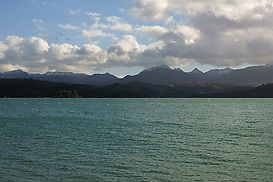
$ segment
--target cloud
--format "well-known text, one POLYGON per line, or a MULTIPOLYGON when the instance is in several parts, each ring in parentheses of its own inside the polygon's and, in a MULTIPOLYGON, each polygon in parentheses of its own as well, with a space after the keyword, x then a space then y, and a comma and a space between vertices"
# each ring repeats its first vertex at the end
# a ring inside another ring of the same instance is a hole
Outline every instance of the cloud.
POLYGON ((166 0, 135 0, 133 6, 130 8, 129 13, 131 15, 137 18, 144 20, 148 20, 159 21, 165 19, 169 18, 168 17, 167 12, 168 14, 168 1, 166 0))
POLYGON ((0 59, 1 65, 3 65, 3 68, 8 65, 20 65, 20 67, 35 67, 37 66, 44 61, 44 57, 49 48, 48 43, 44 40, 37 37, 33 37, 26 39, 16 36, 8 36, 3 42, 1 47, 0 45, 0 51, 2 55, 0 59))
POLYGON ((116 43, 116 44, 109 48, 107 52, 108 54, 109 62, 111 62, 111 64, 117 64, 121 65, 132 64, 132 63, 134 60, 134 58, 144 50, 144 46, 139 44, 134 36, 130 35, 126 35, 121 39, 116 43))
POLYGON ((110 23, 104 27, 107 29, 109 29, 115 31, 127 32, 131 32, 133 30, 132 25, 129 24, 123 21, 120 17, 114 16, 109 16, 111 17, 107 17, 107 21, 110 23))
POLYGON ((99 22, 101 19, 102 15, 98 13, 94 12, 90 11, 92 12, 86 12, 86 15, 90 16, 95 22, 99 22))
POLYGON ((41 31, 44 31, 45 29, 45 24, 43 20, 37 19, 32 19, 32 21, 37 29, 41 31))
POLYGON ((129 11, 130 14, 138 18, 145 20, 151 20, 156 21, 163 20, 169 17, 173 13, 192 17, 198 14, 207 13, 211 13, 217 16, 224 16, 234 20, 238 20, 247 17, 255 18, 259 17, 263 17, 263 13, 267 13, 272 11, 272 0, 255 0, 257 1, 249 0, 242 1, 238 0, 234 0, 230 1, 224 0, 198 0, 194 1, 182 0, 134 0, 133 4, 129 11))
POLYGON ((61 44, 50 44, 44 39, 37 37, 24 38, 16 36, 8 36, 0 45, 0 66, 2 71, 7 71, 7 69, 23 69, 27 71, 38 72, 52 71, 56 70, 61 71, 65 71, 84 72, 89 73, 93 70, 119 66, 142 66, 144 67, 153 66, 156 62, 167 63, 154 53, 163 47, 164 43, 160 41, 148 45, 140 44, 133 35, 125 35, 114 44, 107 49, 104 49, 94 44, 86 44, 79 46, 65 43, 61 44), (155 60, 155 55, 159 59, 155 60))
POLYGON ((174 16, 183 18, 182 22, 177 21, 166 27, 144 26, 138 27, 136 30, 140 33, 157 41, 163 41, 165 46, 155 51, 163 58, 167 59, 171 57, 172 59, 188 61, 194 60, 204 64, 220 66, 236 66, 244 64, 265 64, 273 61, 273 55, 271 50, 273 49, 273 24, 272 20, 273 16, 273 4, 271 0, 260 0, 254 1, 248 0, 244 1, 234 0, 230 1, 222 0, 198 0, 194 1, 182 0, 135 0, 129 12, 132 16, 148 21, 166 21, 174 16))
POLYGON ((148 37, 154 38, 158 39, 168 32, 168 31, 165 27, 159 26, 139 26, 141 27, 137 27, 136 30, 139 34, 144 35, 148 37))
POLYGON ((0 59, 4 59, 5 57, 5 53, 7 49, 7 46, 4 44, 0 43, 0 59))
POLYGON ((74 25, 72 25, 68 23, 64 24, 59 24, 58 26, 63 29, 68 30, 79 30, 79 27, 74 25))
POLYGON ((133 29, 132 25, 128 24, 129 23, 124 22, 122 18, 115 16, 110 16, 105 18, 107 22, 108 23, 100 23, 102 15, 92 12, 90 12, 89 15, 93 17, 97 17, 94 24, 93 23, 90 27, 86 27, 86 25, 82 31, 82 35, 85 37, 91 38, 98 37, 108 37, 115 38, 114 32, 132 32, 133 30, 133 29))
POLYGON ((46 52, 47 52, 49 47, 47 42, 46 41, 42 39, 37 37, 33 37, 26 39, 16 36, 7 36, 4 42, 6 48, 5 51, 5 58, 9 59, 12 63, 12 61, 17 61, 18 59, 22 59, 22 61, 36 61, 42 58, 42 55, 46 52))
POLYGON ((242 29, 238 28, 230 29, 230 25, 226 28, 221 27, 218 29, 208 28, 208 27, 199 29, 189 26, 181 25, 177 25, 166 29, 159 34, 157 34, 158 30, 151 27, 146 27, 141 31, 145 30, 144 35, 151 37, 157 41, 163 42, 162 46, 158 49, 148 50, 141 54, 141 58, 144 60, 147 55, 147 51, 150 58, 152 54, 155 60, 162 59, 168 64, 175 64, 179 65, 178 60, 185 62, 190 62, 194 60, 202 64, 206 64, 218 66, 238 66, 244 64, 264 64, 271 63, 273 59, 272 48, 273 50, 273 30, 269 28, 251 27, 253 28, 242 29), (177 60, 174 62, 168 62, 171 60, 177 60))
POLYGON ((92 44, 84 44, 77 52, 77 53, 81 59, 79 63, 87 66, 91 64, 104 64, 107 60, 107 55, 105 51, 100 47, 96 45, 92 44))
MULTIPOLYGON (((273 56, 272 52, 273 48, 273 7, 272 2, 268 0, 247 1, 231 0, 233 1, 219 0, 199 0, 193 1, 179 0, 135 0, 129 13, 142 20, 149 21, 142 25, 131 25, 121 18, 116 16, 104 17, 102 15, 92 12, 88 15, 94 18, 94 23, 89 26, 84 26, 81 31, 83 38, 112 38, 113 43, 102 49, 99 45, 91 44, 78 45, 64 44, 50 44, 42 38, 36 37, 25 38, 16 36, 7 36, 0 44, 0 65, 2 69, 18 67, 22 67, 33 71, 42 70, 75 71, 88 73, 92 70, 121 66, 138 66, 147 67, 156 65, 167 64, 173 66, 178 66, 189 64, 193 61, 214 66, 238 66, 246 64, 265 64, 273 62, 273 56), (144 36, 149 40, 143 39, 144 36)), ((75 29, 71 24, 62 24, 62 28, 75 29)))
MULTIPOLYGON (((125 35, 114 45, 107 50, 107 58, 108 56, 107 65, 104 66, 135 66, 150 67, 156 65, 160 65, 164 64, 173 65, 173 60, 169 59, 169 57, 165 58, 161 57, 160 51, 165 45, 164 41, 159 41, 148 45, 140 44, 133 35, 125 35)), ((181 62, 178 64, 181 65, 181 62)))
POLYGON ((98 28, 91 27, 90 29, 86 29, 82 30, 82 34, 83 36, 88 38, 101 37, 113 37, 113 34, 108 33, 101 30, 102 29, 96 29, 98 28))
POLYGON ((66 71, 85 72, 90 73, 90 70, 96 69, 99 65, 104 64, 107 58, 106 56, 106 52, 97 45, 89 44, 85 44, 80 47, 79 46, 63 43, 65 44, 48 44, 48 42, 38 37, 23 38, 16 36, 8 36, 0 45, 0 66, 2 71, 5 71, 13 69, 23 69, 28 71, 32 71, 36 72, 57 70, 60 71, 66 71))
POLYGON ((66 60, 75 57, 77 50, 80 49, 78 46, 74 46, 66 43, 62 44, 53 44, 50 46, 49 53, 50 59, 62 61, 62 60, 66 60))

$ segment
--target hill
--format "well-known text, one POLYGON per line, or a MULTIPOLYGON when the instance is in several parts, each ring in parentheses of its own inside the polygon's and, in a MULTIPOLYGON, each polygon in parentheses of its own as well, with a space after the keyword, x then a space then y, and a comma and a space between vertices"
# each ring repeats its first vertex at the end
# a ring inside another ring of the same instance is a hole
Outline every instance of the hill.
POLYGON ((230 92, 230 91, 219 93, 205 94, 201 94, 196 97, 200 97, 215 98, 273 98, 273 84, 266 84, 268 85, 264 85, 254 88, 250 88, 241 90, 233 91, 230 92))
POLYGON ((200 95, 210 94, 215 93, 223 93, 229 91, 229 92, 247 89, 250 87, 235 87, 230 85, 212 84, 189 84, 173 86, 157 85, 150 84, 146 83, 137 82, 133 82, 126 84, 122 84, 116 83, 111 85, 103 86, 95 86, 75 84, 71 84, 59 83, 44 81, 29 79, 0 79, 0 97, 27 98, 38 98, 42 97, 59 98, 73 98, 77 97, 88 98, 183 98, 196 97, 200 95))
POLYGON ((102 86, 111 85, 115 83, 123 84, 127 84, 133 82, 138 82, 156 85, 162 85, 169 86, 174 85, 197 84, 208 84, 210 83, 226 85, 249 86, 258 86, 264 84, 268 84, 273 83, 273 63, 268 65, 253 66, 242 69, 238 69, 234 70, 229 68, 221 69, 214 69, 204 73, 197 69, 195 69, 191 72, 185 72, 178 68, 172 69, 166 65, 149 68, 142 71, 136 75, 128 75, 123 78, 119 78, 114 75, 108 73, 102 74, 95 74, 91 75, 67 72, 50 72, 42 74, 38 74, 28 73, 21 70, 16 70, 4 73, 0 73, 0 78, 13 78, 28 79, 28 78, 45 81, 60 83, 78 84, 91 85, 102 86))

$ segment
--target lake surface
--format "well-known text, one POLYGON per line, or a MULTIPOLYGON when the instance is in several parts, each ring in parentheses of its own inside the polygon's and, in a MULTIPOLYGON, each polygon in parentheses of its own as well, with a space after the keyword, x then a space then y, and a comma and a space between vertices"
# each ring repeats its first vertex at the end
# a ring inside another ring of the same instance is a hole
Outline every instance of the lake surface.
POLYGON ((273 181, 273 99, 0 99, 0 181, 137 181, 273 181))

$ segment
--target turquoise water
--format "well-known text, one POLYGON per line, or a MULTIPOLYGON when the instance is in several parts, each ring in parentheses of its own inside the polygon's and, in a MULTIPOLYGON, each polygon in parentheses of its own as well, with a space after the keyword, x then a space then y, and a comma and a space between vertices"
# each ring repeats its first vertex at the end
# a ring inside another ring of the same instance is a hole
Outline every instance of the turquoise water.
POLYGON ((0 107, 0 181, 154 181, 268 181, 273 181, 273 99, 267 99, 1 99, 0 107))

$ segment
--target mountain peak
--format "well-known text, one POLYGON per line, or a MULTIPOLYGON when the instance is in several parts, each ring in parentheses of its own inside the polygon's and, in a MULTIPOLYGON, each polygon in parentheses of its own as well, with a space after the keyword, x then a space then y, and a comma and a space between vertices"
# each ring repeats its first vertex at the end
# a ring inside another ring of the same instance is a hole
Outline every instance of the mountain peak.
POLYGON ((2 74, 2 77, 7 78, 29 78, 29 74, 26 72, 22 70, 18 69, 19 70, 16 70, 5 72, 2 74))
POLYGON ((115 75, 113 75, 108 72, 102 74, 101 73, 99 74, 95 74, 91 75, 92 78, 103 79, 115 80, 118 79, 115 75))
POLYGON ((116 76, 108 72, 107 72, 104 74, 102 75, 109 76, 114 77, 112 76, 116 77, 116 76))
POLYGON ((47 75, 52 75, 57 76, 55 75, 63 76, 72 75, 76 75, 76 73, 70 72, 48 72, 44 74, 47 75))
POLYGON ((92 75, 95 76, 93 75, 101 76, 116 76, 108 72, 105 73, 97 73, 92 75))
POLYGON ((205 73, 212 74, 212 75, 215 74, 227 74, 235 70, 232 69, 230 68, 226 68, 222 69, 213 69, 205 73))
POLYGON ((20 69, 16 69, 18 70, 14 70, 5 72, 6 73, 28 73, 20 69))
POLYGON ((185 73, 182 69, 178 68, 176 68, 173 70, 177 72, 181 72, 185 73))
POLYGON ((203 74, 203 72, 196 68, 191 72, 189 73, 193 74, 203 74))
POLYGON ((221 70, 226 71, 233 71, 233 69, 232 69, 228 67, 224 69, 221 70))
POLYGON ((157 66, 146 69, 149 71, 161 69, 173 70, 168 66, 166 65, 159 65, 161 66, 157 66))

